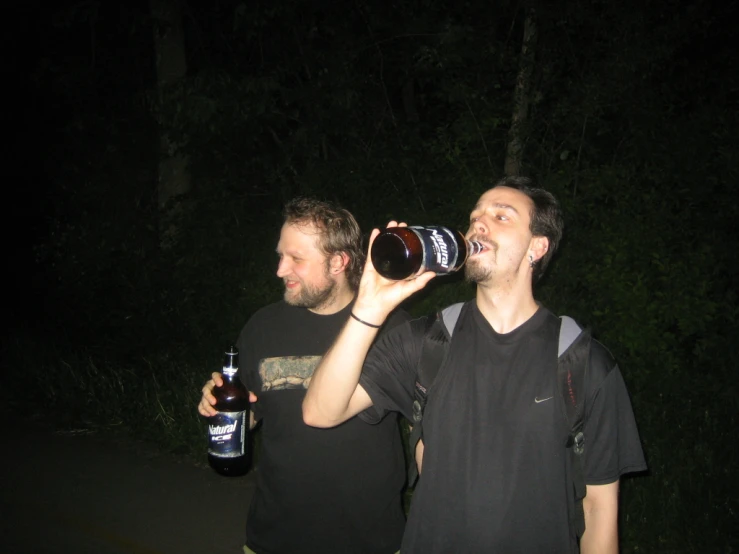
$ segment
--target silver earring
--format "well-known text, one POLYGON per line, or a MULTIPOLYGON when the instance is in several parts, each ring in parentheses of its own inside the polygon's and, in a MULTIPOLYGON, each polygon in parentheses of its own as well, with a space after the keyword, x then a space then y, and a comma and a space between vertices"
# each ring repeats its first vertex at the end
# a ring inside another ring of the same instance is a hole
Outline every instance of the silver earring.
POLYGON ((533 256, 531 255, 529 256, 530 264, 530 268, 532 268, 533 269, 535 264, 534 263, 533 256))

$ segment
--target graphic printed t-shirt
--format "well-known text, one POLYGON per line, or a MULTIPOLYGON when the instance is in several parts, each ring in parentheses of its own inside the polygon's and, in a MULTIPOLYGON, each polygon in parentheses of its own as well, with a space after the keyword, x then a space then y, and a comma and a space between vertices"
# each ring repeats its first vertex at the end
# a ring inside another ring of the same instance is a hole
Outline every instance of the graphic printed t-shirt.
MULTIPOLYGON (((333 315, 320 315, 279 301, 260 310, 247 323, 238 340, 243 378, 248 389, 259 397, 254 407, 256 417, 262 420, 262 434, 257 473, 257 488, 253 497, 247 521, 247 546, 258 553, 275 554, 328 552, 350 554, 389 554, 398 551, 404 523, 401 494, 405 478, 404 455, 396 417, 392 416, 372 425, 356 417, 333 429, 320 429, 307 426, 302 420, 302 405, 308 379, 348 318, 350 306, 333 315)), ((408 318, 395 315, 395 324, 408 318)))

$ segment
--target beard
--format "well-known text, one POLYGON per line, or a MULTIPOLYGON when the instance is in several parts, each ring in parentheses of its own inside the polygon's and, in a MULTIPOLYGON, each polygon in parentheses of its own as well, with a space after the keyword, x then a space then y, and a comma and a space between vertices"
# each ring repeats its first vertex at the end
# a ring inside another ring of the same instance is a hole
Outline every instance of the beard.
POLYGON ((287 290, 284 292, 284 299, 287 304, 297 307, 301 307, 311 309, 319 308, 328 302, 334 296, 337 283, 327 274, 327 280, 325 286, 311 286, 306 283, 301 281, 301 288, 299 292, 294 294, 287 290))
POLYGON ((484 266, 478 263, 478 260, 467 261, 465 265, 465 280, 469 283, 473 283, 478 284, 492 279, 494 272, 492 268, 484 266))
MULTIPOLYGON (((469 283, 473 283, 477 284, 491 280, 494 274, 494 268, 484 265, 483 260, 477 259, 472 259, 467 261, 464 267, 465 275, 465 280, 469 283)), ((484 244, 486 248, 497 256, 498 244, 484 237, 479 236, 475 234, 470 237, 469 240, 478 241, 484 244)))

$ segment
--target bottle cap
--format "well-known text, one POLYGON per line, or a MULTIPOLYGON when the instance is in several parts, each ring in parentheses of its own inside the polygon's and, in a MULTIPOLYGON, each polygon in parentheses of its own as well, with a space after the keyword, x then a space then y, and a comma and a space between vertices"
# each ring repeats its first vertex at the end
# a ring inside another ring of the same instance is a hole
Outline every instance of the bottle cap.
POLYGON ((238 358, 239 352, 237 348, 232 345, 225 353, 223 368, 223 373, 227 375, 233 375, 238 369, 239 362, 238 358))

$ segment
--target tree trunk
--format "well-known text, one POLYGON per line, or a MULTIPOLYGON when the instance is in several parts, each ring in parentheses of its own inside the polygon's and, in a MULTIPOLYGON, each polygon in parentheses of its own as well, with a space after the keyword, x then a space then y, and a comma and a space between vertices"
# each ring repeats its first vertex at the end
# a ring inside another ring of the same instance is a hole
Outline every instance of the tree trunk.
MULTIPOLYGON (((185 195, 190 191, 190 177, 187 157, 178 152, 178 146, 163 128, 160 132, 160 152, 158 172, 159 242, 162 248, 170 248, 176 243, 182 218, 185 212, 185 195)), ((180 0, 150 0, 150 9, 153 22, 154 43, 156 59, 157 86, 160 102, 166 101, 166 90, 179 82, 186 75, 187 67, 181 5, 180 0)))
POLYGON ((522 160, 524 147, 526 141, 528 113, 532 91, 532 78, 535 60, 535 48, 538 36, 537 32, 534 8, 529 8, 526 13, 519 70, 514 91, 514 105, 508 137, 508 142, 504 170, 505 175, 517 175, 521 173, 523 164, 522 160))

